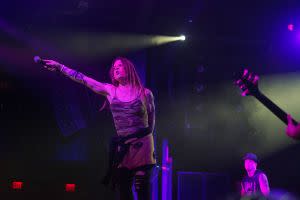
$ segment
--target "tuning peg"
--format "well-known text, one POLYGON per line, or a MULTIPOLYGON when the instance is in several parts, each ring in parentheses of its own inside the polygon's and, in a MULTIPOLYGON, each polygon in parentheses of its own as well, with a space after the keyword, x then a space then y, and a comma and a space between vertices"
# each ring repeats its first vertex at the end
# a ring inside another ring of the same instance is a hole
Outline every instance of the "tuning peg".
POLYGON ((242 91, 244 91, 246 88, 247 87, 243 84, 239 86, 242 91))
POLYGON ((240 79, 236 81, 235 80, 235 85, 239 86, 243 83, 241 79, 240 79))
POLYGON ((244 91, 243 91, 241 95, 244 96, 248 96, 249 94, 249 90, 247 89, 244 91))
POLYGON ((257 84, 258 80, 259 80, 259 76, 255 75, 254 78, 253 83, 256 84, 257 84))
POLYGON ((252 81, 253 75, 253 73, 249 73, 248 78, 246 78, 250 81, 252 81))
POLYGON ((249 71, 246 69, 244 69, 243 76, 244 77, 246 77, 249 71))

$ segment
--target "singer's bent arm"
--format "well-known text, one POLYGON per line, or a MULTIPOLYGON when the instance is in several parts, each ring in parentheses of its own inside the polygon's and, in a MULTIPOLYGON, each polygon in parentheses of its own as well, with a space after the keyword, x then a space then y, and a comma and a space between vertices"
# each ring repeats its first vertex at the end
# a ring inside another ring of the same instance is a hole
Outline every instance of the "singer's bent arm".
POLYGON ((110 94, 111 88, 112 90, 113 85, 99 82, 73 69, 69 68, 65 66, 61 66, 61 67, 60 71, 66 76, 73 80, 86 86, 96 93, 106 96, 110 94))

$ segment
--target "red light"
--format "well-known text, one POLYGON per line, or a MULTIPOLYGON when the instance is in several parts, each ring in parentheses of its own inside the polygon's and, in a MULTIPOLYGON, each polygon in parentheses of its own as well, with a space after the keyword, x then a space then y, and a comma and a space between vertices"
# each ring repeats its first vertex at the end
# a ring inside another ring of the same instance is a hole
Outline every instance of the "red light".
POLYGON ((289 24, 288 26, 288 30, 291 31, 295 30, 294 29, 294 25, 293 24, 289 24))
POLYGON ((75 189, 76 185, 74 184, 65 184, 65 191, 68 192, 75 192, 75 189))
POLYGON ((23 187, 23 182, 18 181, 14 181, 13 183, 12 181, 12 189, 19 190, 21 190, 23 187))

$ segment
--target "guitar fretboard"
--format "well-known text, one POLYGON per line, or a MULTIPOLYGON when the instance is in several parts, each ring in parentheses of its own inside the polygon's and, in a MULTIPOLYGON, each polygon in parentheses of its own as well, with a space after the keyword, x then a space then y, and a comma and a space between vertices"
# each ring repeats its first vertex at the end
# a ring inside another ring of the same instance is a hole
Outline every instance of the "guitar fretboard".
MULTIPOLYGON (((257 99, 264 105, 274 114, 282 121, 286 124, 288 124, 287 117, 287 113, 284 111, 273 102, 267 97, 262 93, 259 91, 258 90, 255 94, 251 94, 257 99)), ((292 119, 293 123, 296 125, 298 124, 296 120, 292 119)))

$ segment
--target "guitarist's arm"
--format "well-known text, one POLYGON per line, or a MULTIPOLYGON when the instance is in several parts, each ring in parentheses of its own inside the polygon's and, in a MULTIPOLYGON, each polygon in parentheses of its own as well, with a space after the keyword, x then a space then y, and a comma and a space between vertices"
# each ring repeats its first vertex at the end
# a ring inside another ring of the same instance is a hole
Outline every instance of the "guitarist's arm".
POLYGON ((294 123, 293 123, 291 115, 287 115, 287 119, 288 123, 286 130, 286 134, 290 137, 296 139, 300 139, 300 122, 298 125, 294 125, 294 123))

